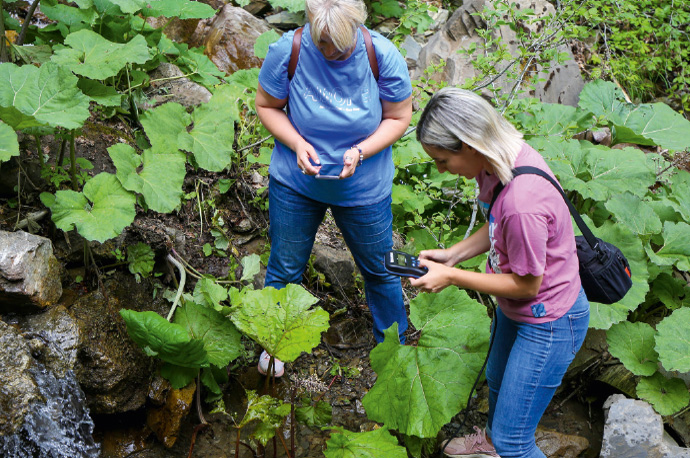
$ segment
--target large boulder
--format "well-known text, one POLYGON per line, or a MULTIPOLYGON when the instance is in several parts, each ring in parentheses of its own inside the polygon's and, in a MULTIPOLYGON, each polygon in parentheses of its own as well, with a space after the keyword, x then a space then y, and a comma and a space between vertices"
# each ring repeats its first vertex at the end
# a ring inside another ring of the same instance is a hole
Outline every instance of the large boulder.
MULTIPOLYGON (((424 76, 424 71, 431 65, 438 65, 443 59, 447 64, 436 74, 430 78, 447 82, 451 86, 462 85, 466 80, 478 76, 472 64, 472 57, 460 52, 468 49, 472 46, 481 46, 485 40, 477 34, 477 29, 486 29, 487 25, 476 13, 483 11, 485 5, 491 5, 487 0, 471 0, 465 2, 458 8, 439 32, 430 37, 427 43, 420 51, 418 60, 411 76, 414 80, 424 76)), ((527 92, 520 96, 528 96, 538 98, 543 102, 576 105, 579 99, 579 94, 584 84, 577 64, 568 48, 560 45, 557 52, 569 54, 570 58, 563 63, 552 62, 547 74, 540 73, 546 69, 535 66, 530 73, 536 76, 536 71, 544 81, 538 83, 535 90, 527 92)), ((494 38, 501 38, 511 55, 517 56, 517 50, 521 43, 517 40, 516 33, 506 24, 491 31, 494 38)), ((555 12, 554 8, 547 0, 522 0, 515 5, 519 9, 532 9, 538 18, 555 12)), ((491 87, 499 87, 502 93, 510 92, 512 85, 504 73, 491 82, 491 87)), ((533 32, 544 26, 543 21, 532 24, 520 24, 525 29, 533 32)), ((502 71, 503 67, 497 70, 502 71)))
POLYGON ((0 312, 27 313, 33 313, 56 303, 62 295, 61 276, 61 268, 60 264, 53 254, 52 244, 49 239, 21 231, 13 232, 0 231, 0 312))

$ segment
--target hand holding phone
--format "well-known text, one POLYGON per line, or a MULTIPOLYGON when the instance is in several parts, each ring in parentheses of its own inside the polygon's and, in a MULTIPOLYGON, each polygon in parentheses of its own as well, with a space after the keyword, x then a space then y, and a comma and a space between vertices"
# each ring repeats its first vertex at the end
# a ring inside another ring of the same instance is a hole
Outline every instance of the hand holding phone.
POLYGON ((340 174, 343 169, 343 164, 335 163, 326 163, 322 162, 319 172, 315 177, 316 179, 325 180, 336 180, 340 179, 340 174))
POLYGON ((391 274, 403 277, 419 278, 427 273, 428 269, 419 265, 418 257, 401 251, 393 250, 386 253, 384 263, 385 269, 391 274))

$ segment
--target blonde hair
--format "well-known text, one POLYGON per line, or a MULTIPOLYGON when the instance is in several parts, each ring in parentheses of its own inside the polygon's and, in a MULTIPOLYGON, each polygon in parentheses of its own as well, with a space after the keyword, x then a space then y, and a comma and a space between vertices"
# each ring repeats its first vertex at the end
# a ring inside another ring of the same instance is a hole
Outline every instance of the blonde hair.
POLYGON ((491 104, 473 92, 457 88, 447 87, 434 94, 424 109, 416 129, 416 135, 419 142, 426 146, 431 146, 455 152, 459 151, 464 143, 475 149, 489 161, 502 184, 508 183, 513 177, 512 171, 517 157, 523 145, 522 134, 500 114, 495 109, 491 104))
POLYGON ((309 20, 312 39, 317 44, 321 39, 322 33, 325 32, 329 35, 337 49, 342 52, 350 48, 355 44, 356 30, 366 20, 367 14, 365 4, 360 0, 305 0, 305 11, 309 20))

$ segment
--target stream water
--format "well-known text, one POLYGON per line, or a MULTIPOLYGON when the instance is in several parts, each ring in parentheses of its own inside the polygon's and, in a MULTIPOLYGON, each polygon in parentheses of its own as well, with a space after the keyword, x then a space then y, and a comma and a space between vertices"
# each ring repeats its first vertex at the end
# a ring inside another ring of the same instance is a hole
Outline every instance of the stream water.
POLYGON ((58 378, 41 365, 37 365, 33 374, 43 400, 32 405, 21 430, 12 436, 0 436, 0 456, 16 458, 97 458, 100 453, 99 447, 92 437, 94 424, 87 408, 84 394, 71 371, 67 372, 63 378, 58 378))

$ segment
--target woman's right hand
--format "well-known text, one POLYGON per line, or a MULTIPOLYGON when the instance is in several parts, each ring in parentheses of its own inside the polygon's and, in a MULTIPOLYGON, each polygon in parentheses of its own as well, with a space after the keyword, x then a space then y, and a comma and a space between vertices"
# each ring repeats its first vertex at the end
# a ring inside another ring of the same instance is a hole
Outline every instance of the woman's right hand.
POLYGON ((424 250, 419 253, 419 259, 427 259, 451 267, 453 267, 459 262, 451 251, 450 249, 435 249, 431 250, 424 250))
POLYGON ((294 148, 296 155, 297 164, 304 174, 312 176, 318 174, 321 168, 319 158, 313 146, 305 140, 301 139, 294 148))

